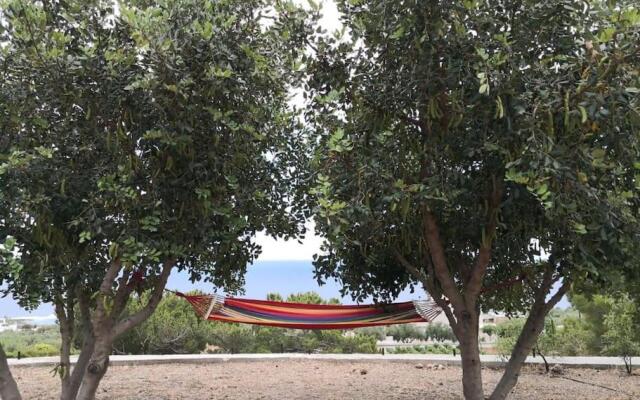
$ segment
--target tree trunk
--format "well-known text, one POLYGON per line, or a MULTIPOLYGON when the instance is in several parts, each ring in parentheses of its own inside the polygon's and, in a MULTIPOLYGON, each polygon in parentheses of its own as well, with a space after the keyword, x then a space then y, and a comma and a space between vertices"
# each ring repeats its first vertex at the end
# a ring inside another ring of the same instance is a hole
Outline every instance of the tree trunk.
POLYGON ((478 317, 477 313, 472 314, 465 310, 459 324, 460 334, 458 338, 460 342, 463 378, 462 377, 464 399, 468 400, 483 400, 484 398, 478 337, 478 317))
POLYGON ((95 395, 100 382, 106 373, 109 365, 109 355, 111 354, 112 344, 112 339, 108 333, 98 336, 95 345, 85 372, 77 395, 75 400, 91 400, 95 399, 95 395))
POLYGON ((72 337, 70 337, 68 332, 63 332, 65 328, 62 328, 63 323, 61 321, 61 329, 60 327, 61 334, 60 361, 58 366, 59 370, 58 372, 61 379, 61 391, 60 400, 73 400, 69 393, 70 385, 70 372, 71 366, 70 357, 72 337))
POLYGON ((95 343, 90 318, 90 313, 87 299, 81 296, 79 298, 79 304, 81 313, 83 330, 83 345, 70 378, 69 386, 66 393, 68 399, 75 400, 82 381, 93 352, 95 343))
POLYGON ((120 260, 114 260, 110 266, 101 285, 95 311, 92 315, 91 320, 93 348, 89 362, 84 372, 76 400, 93 400, 100 382, 106 373, 109 365, 109 358, 114 340, 122 334, 137 326, 149 318, 158 306, 175 260, 171 259, 163 261, 162 269, 156 280, 152 293, 147 304, 142 309, 130 316, 118 321, 127 303, 132 287, 128 280, 130 272, 124 271, 114 295, 112 291, 113 284, 116 280, 121 269, 120 260), (108 301, 113 305, 110 307, 105 306, 108 301))
POLYGON ((59 357, 60 359, 57 370, 61 380, 61 389, 60 400, 73 400, 69 393, 71 362, 70 364, 70 358, 73 336, 73 326, 74 322, 73 311, 73 304, 71 304, 70 309, 65 310, 65 304, 61 301, 56 301, 55 306, 55 310, 59 325, 59 329, 61 340, 59 357))
POLYGON ((522 366, 535 344, 544 327, 545 314, 542 309, 534 307, 526 321, 514 347, 504 372, 498 384, 490 397, 490 400, 501 400, 506 399, 508 395, 517 383, 522 366))
POLYGON ((19 390, 15 381, 10 371, 7 360, 6 355, 1 345, 0 346, 0 398, 3 400, 21 400, 21 396, 19 390))
POLYGON ((519 374, 528 354, 530 353, 544 327, 544 322, 546 317, 549 312, 560 300, 568 290, 571 284, 568 280, 564 282, 557 292, 545 304, 545 299, 555 281, 551 279, 552 270, 548 270, 543 278, 543 282, 536 294, 536 298, 528 317, 515 345, 502 377, 490 397, 491 400, 505 400, 516 384, 519 377, 519 374))

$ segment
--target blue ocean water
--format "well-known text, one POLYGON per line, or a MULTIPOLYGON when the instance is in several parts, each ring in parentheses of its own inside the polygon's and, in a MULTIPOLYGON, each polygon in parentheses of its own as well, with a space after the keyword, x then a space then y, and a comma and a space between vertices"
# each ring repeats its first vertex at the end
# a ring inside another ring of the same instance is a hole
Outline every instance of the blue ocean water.
MULTIPOLYGON (((273 292, 279 293, 286 298, 289 294, 310 291, 314 291, 324 298, 341 298, 343 303, 348 304, 353 303, 350 297, 341 297, 339 282, 330 281, 320 287, 314 277, 311 261, 259 261, 249 266, 245 278, 245 293, 241 296, 249 298, 265 299, 267 294, 273 292)), ((0 303, 0 316, 9 316, 48 315, 53 313, 53 307, 49 304, 44 304, 32 312, 22 309, 12 298, 1 298, 0 303)), ((191 283, 186 272, 172 273, 167 285, 168 290, 186 291, 196 289, 210 293, 214 291, 214 287, 210 283, 202 282, 191 283)), ((412 294, 405 290, 397 300, 404 301, 421 298, 425 296, 419 293, 412 294)))

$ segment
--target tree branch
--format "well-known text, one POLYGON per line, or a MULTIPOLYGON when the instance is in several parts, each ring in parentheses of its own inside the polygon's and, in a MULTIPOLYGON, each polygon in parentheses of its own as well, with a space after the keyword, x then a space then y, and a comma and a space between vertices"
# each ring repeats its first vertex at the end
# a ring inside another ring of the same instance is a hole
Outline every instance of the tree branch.
POLYGON ((160 274, 158 275, 157 280, 150 298, 144 308, 132 315, 119 322, 114 329, 114 338, 133 328, 146 320, 155 310, 160 301, 169 276, 175 263, 175 259, 165 260, 160 274))
POLYGON ((461 310, 465 309, 465 305, 459 291, 449 271, 441 238, 440 238, 438 225, 435 217, 425 205, 424 210, 424 236, 429 248, 430 255, 433 261, 433 268, 435 276, 440 284, 444 295, 449 299, 454 308, 461 310))
POLYGON ((116 259, 112 261, 104 277, 99 289, 103 295, 108 296, 112 294, 112 289, 113 283, 116 279, 120 271, 122 266, 120 258, 116 258, 116 259))
POLYGON ((422 283, 424 288, 431 296, 434 301, 443 311, 447 317, 453 330, 457 331, 457 322, 450 307, 448 300, 442 298, 442 294, 430 280, 428 275, 425 274, 406 259, 401 253, 396 250, 394 250, 395 257, 415 279, 422 283))
POLYGON ((570 288, 572 283, 569 279, 564 279, 563 283, 559 289, 549 300, 545 305, 545 309, 547 313, 558 303, 567 292, 570 288))
POLYGON ((493 185, 493 189, 488 202, 487 219, 487 224, 484 230, 484 239, 480 247, 478 256, 475 264, 473 268, 470 272, 470 277, 465 295, 465 300, 469 308, 474 308, 482 289, 482 283, 485 277, 486 271, 491 259, 491 253, 493 240, 495 236, 499 209, 502 197, 502 186, 501 182, 497 182, 495 176, 492 177, 493 185))

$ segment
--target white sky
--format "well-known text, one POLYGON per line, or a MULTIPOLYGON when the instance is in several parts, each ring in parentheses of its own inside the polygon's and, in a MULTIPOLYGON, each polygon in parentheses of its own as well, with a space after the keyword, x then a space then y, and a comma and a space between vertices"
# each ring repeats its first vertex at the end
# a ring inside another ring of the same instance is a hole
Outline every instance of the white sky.
POLYGON ((302 245, 295 240, 276 240, 261 233, 256 234, 256 242, 262 246, 262 252, 256 261, 289 261, 312 260, 313 255, 319 252, 322 239, 314 234, 314 226, 312 222, 307 225, 307 231, 306 238, 302 241, 302 245))
MULTIPOLYGON (((302 245, 295 240, 276 240, 261 233, 256 235, 256 240, 258 244, 262 246, 262 254, 259 256, 258 261, 287 261, 312 260, 313 255, 319 252, 322 239, 314 234, 314 226, 312 223, 307 224, 307 233, 302 245)), ((322 12, 323 16, 319 24, 330 33, 341 28, 341 24, 339 20, 339 14, 335 4, 332 0, 322 1, 322 12)), ((308 5, 307 0, 296 0, 297 4, 308 5)))

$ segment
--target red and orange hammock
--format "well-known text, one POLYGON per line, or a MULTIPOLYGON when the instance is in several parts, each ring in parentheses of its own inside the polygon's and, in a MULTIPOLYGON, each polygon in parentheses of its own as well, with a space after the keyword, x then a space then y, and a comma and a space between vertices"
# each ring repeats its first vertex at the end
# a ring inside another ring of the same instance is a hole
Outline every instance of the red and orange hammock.
POLYGON ((442 310, 433 302, 428 300, 386 304, 360 305, 324 305, 244 299, 214 295, 187 295, 177 292, 175 294, 189 301, 198 315, 206 320, 240 323, 300 329, 348 329, 375 326, 421 322, 431 322, 442 310))

